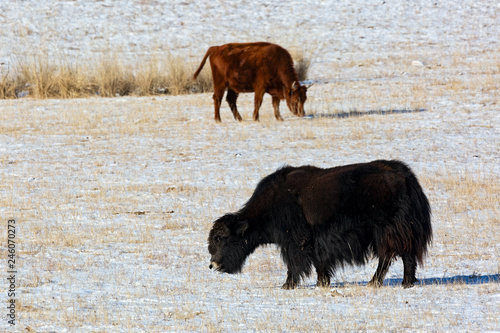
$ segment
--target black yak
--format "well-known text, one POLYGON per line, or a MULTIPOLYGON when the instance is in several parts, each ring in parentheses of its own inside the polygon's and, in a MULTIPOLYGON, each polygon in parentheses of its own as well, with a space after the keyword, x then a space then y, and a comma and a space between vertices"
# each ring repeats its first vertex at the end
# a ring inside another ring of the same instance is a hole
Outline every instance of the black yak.
POLYGON ((286 166, 263 178, 248 201, 238 212, 225 215, 215 221, 208 237, 208 249, 211 256, 210 268, 221 272, 232 273, 240 272, 246 259, 260 244, 277 244, 288 270, 283 289, 294 289, 303 277, 310 275, 313 265, 317 273, 317 286, 328 287, 336 268, 344 264, 359 265, 365 264, 371 255, 379 258, 378 267, 369 284, 373 286, 381 286, 391 263, 397 255, 403 259, 404 269, 403 288, 412 287, 417 280, 415 276, 417 264, 422 262, 432 238, 431 211, 429 203, 416 177, 407 165, 399 161, 378 160, 368 163, 348 165, 325 169, 309 166, 294 167, 286 166))
POLYGON ((255 43, 233 43, 209 47, 199 67, 192 78, 197 78, 209 56, 212 73, 214 94, 213 95, 215 115, 215 121, 220 123, 220 107, 225 90, 227 90, 226 98, 235 119, 241 121, 241 116, 238 111, 236 103, 239 93, 255 92, 253 119, 257 121, 259 117, 259 110, 265 93, 269 93, 272 97, 275 119, 282 120, 279 110, 280 100, 285 99, 290 110, 293 114, 300 117, 304 116, 304 104, 307 98, 306 93, 308 86, 302 86, 299 81, 298 76, 294 68, 293 60, 288 51, 278 45, 264 42, 255 43))

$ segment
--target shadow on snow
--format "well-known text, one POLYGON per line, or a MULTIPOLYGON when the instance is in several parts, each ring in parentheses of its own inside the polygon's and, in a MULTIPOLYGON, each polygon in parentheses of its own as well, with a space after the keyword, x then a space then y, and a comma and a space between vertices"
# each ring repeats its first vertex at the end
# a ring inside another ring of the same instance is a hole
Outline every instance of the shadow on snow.
POLYGON ((347 112, 333 113, 315 113, 304 116, 304 119, 327 118, 342 118, 359 117, 369 115, 377 115, 400 114, 421 112, 427 111, 427 109, 394 109, 392 110, 377 110, 359 111, 355 110, 347 112))
MULTIPOLYGON (((500 283, 500 274, 484 275, 479 275, 473 274, 471 275, 459 275, 451 277, 433 278, 423 278, 418 280, 414 285, 439 285, 460 284, 475 285, 493 283, 500 283)), ((331 287, 336 288, 340 288, 347 287, 351 285, 366 285, 369 283, 366 281, 358 283, 341 282, 332 284, 331 287)), ((384 279, 384 286, 400 286, 402 282, 402 278, 396 278, 392 279, 384 279)))

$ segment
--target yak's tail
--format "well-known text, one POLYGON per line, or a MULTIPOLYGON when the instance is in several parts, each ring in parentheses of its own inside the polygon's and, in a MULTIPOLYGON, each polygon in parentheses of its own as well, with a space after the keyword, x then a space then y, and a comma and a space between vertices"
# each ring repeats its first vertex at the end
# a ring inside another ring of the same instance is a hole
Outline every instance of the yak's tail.
POLYGON ((418 262, 422 264, 424 256, 426 255, 428 246, 432 240, 431 208, 428 200, 422 188, 413 172, 408 167, 406 180, 408 193, 411 205, 410 205, 407 219, 408 218, 412 223, 413 241, 412 247, 418 262))
POLYGON ((417 178, 413 172, 405 163, 396 160, 390 161, 382 160, 381 162, 392 169, 397 171, 404 175, 406 187, 405 192, 401 193, 404 198, 400 205, 403 209, 397 214, 395 223, 396 229, 392 230, 393 234, 383 237, 388 237, 392 239, 393 243, 391 247, 395 247, 396 254, 400 254, 409 250, 415 257, 418 263, 422 265, 428 246, 432 242, 431 208, 429 202, 417 178))
POLYGON ((193 76, 193 80, 197 80, 196 79, 204 66, 208 57, 215 51, 220 47, 218 46, 211 46, 207 51, 199 67, 193 76))

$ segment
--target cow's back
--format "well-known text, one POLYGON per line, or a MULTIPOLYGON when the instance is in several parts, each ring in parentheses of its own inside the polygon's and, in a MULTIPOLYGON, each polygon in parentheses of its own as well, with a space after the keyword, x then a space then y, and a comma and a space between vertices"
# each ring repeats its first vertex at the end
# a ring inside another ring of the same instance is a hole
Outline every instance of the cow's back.
POLYGON ((293 69, 293 60, 287 51, 278 45, 264 42, 256 43, 232 43, 219 46, 217 50, 212 53, 210 60, 213 74, 221 77, 228 87, 237 92, 253 92, 256 86, 265 86, 267 90, 275 87, 273 86, 279 85, 278 89, 282 89, 284 84, 280 81, 276 81, 282 71, 291 66, 293 69))
POLYGON ((211 58, 222 60, 233 66, 229 66, 235 68, 243 66, 247 64, 254 65, 259 65, 263 60, 267 60, 267 61, 278 58, 282 58, 284 54, 288 54, 287 51, 278 45, 265 42, 258 42, 256 43, 231 43, 218 46, 216 51, 213 52, 211 58))

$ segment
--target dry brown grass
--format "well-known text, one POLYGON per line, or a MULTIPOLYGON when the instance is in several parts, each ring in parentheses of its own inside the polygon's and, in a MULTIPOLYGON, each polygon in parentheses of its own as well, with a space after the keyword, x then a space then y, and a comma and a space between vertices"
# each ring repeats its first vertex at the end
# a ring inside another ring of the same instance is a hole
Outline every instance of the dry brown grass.
MULTIPOLYGON (((432 190, 442 190, 452 194, 452 199, 448 208, 451 208, 453 214, 458 214, 476 210, 489 210, 498 211, 498 207, 500 188, 500 181, 494 176, 487 172, 479 170, 466 170, 459 172, 451 172, 445 171, 432 177, 432 179, 424 179, 432 190)), ((481 221, 475 221, 475 223, 481 223, 481 221)))
POLYGON ((122 64, 116 56, 112 56, 108 57, 104 56, 97 64, 94 68, 95 70, 90 79, 95 89, 95 93, 103 97, 125 96, 134 91, 134 77, 132 73, 126 69, 124 64, 122 64))
POLYGON ((23 61, 18 63, 18 68, 19 72, 16 76, 17 86, 25 87, 29 92, 31 96, 41 98, 47 98, 56 94, 56 82, 55 78, 56 74, 56 69, 54 65, 50 63, 50 62, 46 56, 30 56, 23 61))
POLYGON ((175 95, 210 91, 212 83, 211 76, 208 71, 203 71, 195 83, 191 80, 196 64, 184 61, 182 57, 168 55, 161 59, 157 58, 142 62, 136 69, 120 61, 120 57, 116 53, 111 53, 88 63, 82 64, 63 57, 53 61, 40 52, 18 59, 12 70, 0 77, 0 98, 4 99, 28 96, 41 99, 50 98, 73 98, 94 96, 109 97, 132 95, 137 96, 150 96, 166 94, 175 95))
POLYGON ((6 73, 1 76, 0 77, 0 99, 16 98, 16 80, 9 75, 9 73, 6 73))
POLYGON ((300 82, 308 79, 308 74, 316 48, 308 49, 307 50, 303 49, 295 48, 291 48, 291 55, 294 61, 296 71, 300 82))

